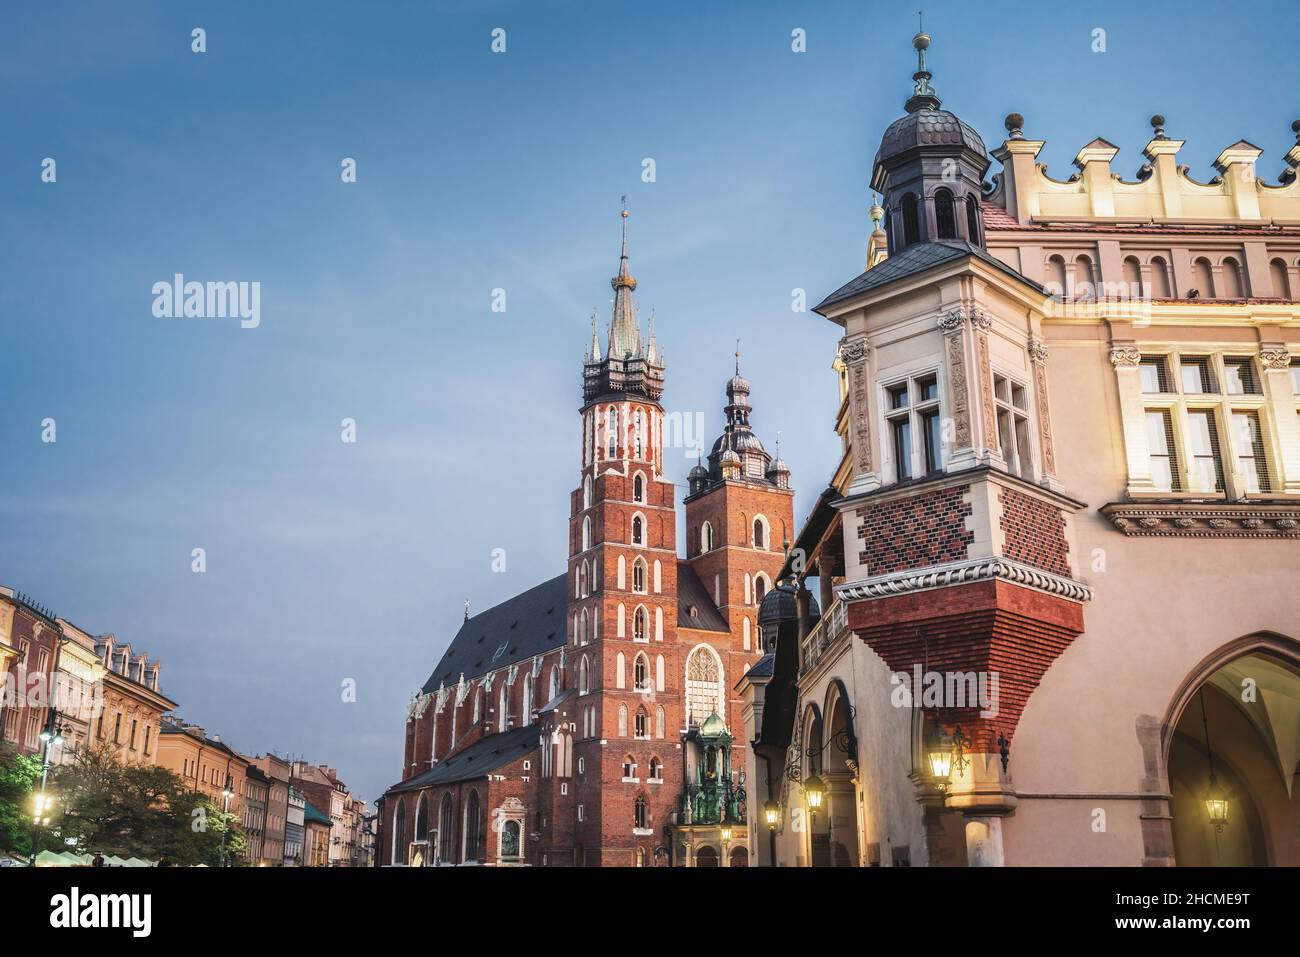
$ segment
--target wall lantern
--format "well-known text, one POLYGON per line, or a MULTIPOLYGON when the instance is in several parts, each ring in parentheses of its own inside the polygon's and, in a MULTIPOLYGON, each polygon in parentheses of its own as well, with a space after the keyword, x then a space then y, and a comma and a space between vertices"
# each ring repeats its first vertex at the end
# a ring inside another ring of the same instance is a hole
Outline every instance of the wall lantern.
POLYGON ((813 773, 803 781, 803 789, 808 806, 814 810, 821 807, 826 786, 818 774, 813 773))
POLYGON ((936 785, 942 789, 946 789, 949 783, 951 775, 953 751, 952 740, 942 727, 936 724, 935 729, 927 740, 926 746, 927 760, 931 775, 936 785))
POLYGON ((765 822, 770 829, 775 830, 780 820, 780 806, 775 800, 770 799, 763 804, 765 822))
POLYGON ((1205 801, 1208 817, 1218 833, 1223 831, 1228 821, 1228 803, 1227 796, 1216 780, 1204 698, 1204 686, 1201 687, 1199 694, 1210 782, 1205 801))
POLYGON ((724 844, 730 842, 732 838, 732 829, 728 825, 721 828, 721 839, 724 844))

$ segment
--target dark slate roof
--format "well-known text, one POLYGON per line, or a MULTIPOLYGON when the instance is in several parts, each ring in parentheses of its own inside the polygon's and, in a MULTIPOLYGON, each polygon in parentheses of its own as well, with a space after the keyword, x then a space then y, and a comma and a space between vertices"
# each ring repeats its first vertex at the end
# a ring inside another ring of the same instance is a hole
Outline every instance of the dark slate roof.
POLYGON ((679 560, 677 568, 678 614, 677 627, 720 632, 729 632, 729 626, 714 602, 708 591, 692 567, 687 562, 679 560), (693 618, 690 613, 691 608, 696 608, 696 614, 693 618))
POLYGON ((988 154, 979 133, 948 110, 918 110, 897 119, 886 129, 873 165, 900 155, 918 147, 965 146, 984 158, 988 154))
POLYGON ((426 693, 433 693, 441 684, 448 686, 458 683, 461 673, 469 679, 532 657, 563 645, 566 639, 565 622, 568 592, 567 575, 561 574, 468 619, 464 622, 422 689, 426 693))
MULTIPOLYGON (((795 588, 788 582, 783 581, 770 590, 764 597, 760 605, 758 621, 761 625, 774 622, 794 620, 798 619, 795 588)), ((820 609, 816 597, 809 593, 809 615, 814 618, 820 617, 820 609)))
POLYGON ((387 793, 400 793, 435 786, 477 779, 524 756, 539 747, 541 724, 533 724, 505 732, 490 734, 469 747, 442 760, 429 770, 391 787, 387 793))
POLYGON ((825 308, 881 287, 893 281, 905 278, 932 268, 972 256, 998 269, 1009 276, 1042 291, 1041 285, 1027 278, 980 247, 958 239, 914 244, 892 255, 827 296, 813 311, 823 314, 825 308))
POLYGON ((772 651, 765 654, 746 671, 742 677, 742 681, 744 677, 768 677, 772 675, 774 670, 775 655, 772 651))

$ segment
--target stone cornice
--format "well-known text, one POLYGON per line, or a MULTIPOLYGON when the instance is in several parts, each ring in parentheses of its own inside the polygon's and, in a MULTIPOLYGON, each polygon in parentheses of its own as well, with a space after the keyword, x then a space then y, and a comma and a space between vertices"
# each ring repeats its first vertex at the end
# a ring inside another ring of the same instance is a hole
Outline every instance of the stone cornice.
POLYGON ((1223 503, 1138 502, 1134 503, 1109 503, 1098 510, 1124 535, 1174 537, 1300 539, 1300 503, 1223 503))
POLYGON ((908 593, 987 580, 1003 580, 1078 602, 1089 601, 1092 596, 1091 589, 1079 582, 1004 557, 992 557, 950 563, 874 577, 842 584, 834 592, 845 602, 879 599, 908 593))

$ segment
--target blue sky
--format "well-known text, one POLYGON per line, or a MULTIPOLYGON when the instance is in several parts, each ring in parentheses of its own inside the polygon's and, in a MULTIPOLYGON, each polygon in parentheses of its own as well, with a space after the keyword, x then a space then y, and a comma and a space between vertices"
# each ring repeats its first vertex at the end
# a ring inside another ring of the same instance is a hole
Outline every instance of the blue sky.
MULTIPOLYGON (((568 491, 577 483, 579 368, 593 306, 607 322, 623 193, 631 210, 631 262, 643 318, 653 307, 669 362, 666 408, 704 415, 709 436, 720 428, 723 386, 739 336, 762 439, 782 433, 800 520, 835 465, 833 325, 789 306, 796 286, 813 302, 862 270, 871 157, 910 89, 915 7, 876 4, 256 3, 7 6, 0 15, 0 228, 5 264, 0 300, 4 369, 0 384, 0 582, 23 589, 93 633, 112 631, 163 662, 163 688, 196 720, 249 754, 271 749, 330 764, 367 800, 400 776, 403 709, 458 627, 466 598, 479 610, 563 570, 568 491), (261 282, 261 324, 153 317, 151 286, 180 272, 190 279, 261 282), (357 159, 358 183, 340 182, 342 158, 357 159), (357 420, 358 442, 340 442, 342 418, 357 420), (193 27, 207 30, 207 53, 190 52, 193 27), (506 29, 506 53, 489 52, 492 28, 506 29), (807 53, 790 52, 793 28, 807 30, 807 53), (57 183, 40 182, 43 158, 57 160, 57 183), (206 549, 207 573, 190 572, 193 548, 206 549), (57 443, 41 443, 41 421, 57 420, 57 443), (506 289, 507 312, 490 311, 492 289, 506 289), (506 549, 506 573, 491 572, 492 549, 506 549), (655 159, 656 182, 641 182, 643 158, 655 159), (343 680, 356 680, 357 702, 341 701, 343 680)), ((1259 174, 1275 180, 1300 102, 1283 77, 1300 17, 1293 2, 1253 6, 1251 19, 1227 17, 1221 4, 1183 3, 1173 24, 1159 5, 943 4, 926 6, 934 83, 945 103, 997 145, 1006 112, 1021 111, 1053 175, 1065 178, 1076 150, 1099 134, 1122 147, 1115 167, 1131 179, 1154 112, 1164 113, 1194 177, 1208 179, 1217 152, 1241 137, 1263 148, 1259 174), (1091 52, 1093 29, 1106 30, 1106 53, 1091 52)), ((690 463, 680 451, 670 460, 680 483, 690 463)))

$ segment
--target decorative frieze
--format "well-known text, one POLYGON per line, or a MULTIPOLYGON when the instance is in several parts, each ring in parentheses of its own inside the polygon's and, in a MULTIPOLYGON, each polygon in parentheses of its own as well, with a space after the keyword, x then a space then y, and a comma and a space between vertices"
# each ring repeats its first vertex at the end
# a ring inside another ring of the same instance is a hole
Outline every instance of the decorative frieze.
POLYGON ((1287 349, 1274 347, 1260 347, 1259 358, 1266 370, 1285 370, 1290 367, 1291 357, 1287 349))
POLYGON ((1300 538, 1300 504, 1219 504, 1162 502, 1158 503, 1113 503, 1103 506, 1100 511, 1118 531, 1131 536, 1239 538, 1300 538))
POLYGON ((1137 347, 1127 346, 1117 346, 1110 349, 1109 358, 1113 366, 1117 368, 1135 368, 1140 364, 1141 354, 1137 347))
POLYGON ((836 595, 846 602, 870 600, 913 592, 994 579, 1003 580, 1081 603, 1092 598, 1091 589, 1082 583, 1015 561, 1000 557, 992 557, 943 564, 919 571, 882 575, 840 585, 835 590, 836 595))

